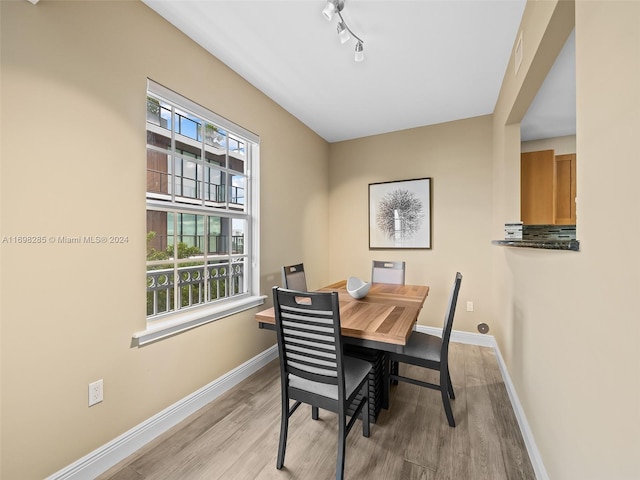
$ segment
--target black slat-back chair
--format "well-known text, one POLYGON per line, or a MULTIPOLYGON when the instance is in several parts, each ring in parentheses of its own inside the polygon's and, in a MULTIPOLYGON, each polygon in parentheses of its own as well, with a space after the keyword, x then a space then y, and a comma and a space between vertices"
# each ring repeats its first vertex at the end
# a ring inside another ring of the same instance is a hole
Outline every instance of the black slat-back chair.
POLYGON ((450 399, 456 399, 451 382, 448 363, 448 349, 459 291, 462 279, 462 275, 458 271, 451 291, 442 336, 441 337, 419 332, 412 333, 402 353, 389 353, 391 361, 409 364, 439 371, 440 383, 438 385, 402 376, 398 373, 393 372, 389 375, 391 380, 403 381, 424 387, 435 389, 440 391, 448 422, 451 427, 455 427, 455 422, 451 408, 450 399))
POLYGON ((318 293, 295 291, 274 287, 273 291, 277 338, 281 373, 281 397, 282 401, 281 426, 277 465, 278 470, 284 465, 289 419, 302 402, 312 406, 313 418, 317 419, 319 408, 338 413, 339 428, 336 479, 343 479, 344 474, 346 437, 359 416, 363 422, 363 436, 369 437, 369 373, 372 365, 365 361, 343 355, 340 327, 339 301, 337 292, 318 293), (348 424, 346 411, 353 402, 358 403, 348 424), (360 400, 355 400, 359 393, 363 394, 360 400), (291 407, 290 400, 295 402, 291 407))
POLYGON ((303 262, 298 264, 285 266, 282 267, 282 284, 284 288, 300 291, 307 291, 306 277, 303 262))

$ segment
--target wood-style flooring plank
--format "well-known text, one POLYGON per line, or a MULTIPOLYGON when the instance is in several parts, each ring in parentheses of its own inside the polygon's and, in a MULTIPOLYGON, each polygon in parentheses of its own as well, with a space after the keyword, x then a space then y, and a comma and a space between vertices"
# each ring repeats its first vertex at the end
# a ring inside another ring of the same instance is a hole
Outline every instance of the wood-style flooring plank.
POLYGON ((118 469, 108 478, 111 480, 143 480, 144 476, 135 471, 128 466, 123 467, 118 469))
POLYGON ((508 479, 536 480, 535 473, 529 459, 524 440, 521 435, 516 417, 509 400, 508 394, 498 367, 495 353, 489 349, 482 349, 481 353, 490 397, 502 450, 504 465, 508 479))
POLYGON ((244 389, 237 390, 242 394, 229 399, 237 406, 204 432, 193 442, 172 457, 164 459, 160 467, 151 469, 147 477, 150 480, 169 478, 192 479, 206 478, 212 480, 224 478, 224 473, 234 462, 239 454, 243 454, 253 441, 276 428, 280 409, 279 389, 275 388, 278 380, 276 376, 271 387, 250 394, 244 389), (217 458, 215 463, 201 461, 208 458, 217 458))
MULTIPOLYGON (((279 368, 277 362, 271 362, 251 377, 219 397, 214 401, 157 438, 127 460, 130 469, 141 474, 141 478, 147 480, 155 478, 176 478, 180 469, 186 469, 187 460, 182 463, 184 458, 188 458, 199 445, 209 443, 205 435, 210 431, 221 431, 221 436, 225 438, 236 429, 227 428, 228 423, 219 424, 242 415, 246 411, 247 405, 261 399, 256 394, 259 385, 264 385, 263 389, 271 398, 264 399, 267 406, 279 402, 279 368)), ((96 480, 120 480, 120 478, 109 476, 114 469, 111 469, 96 480)))
POLYGON ((397 478, 404 480, 435 480, 439 478, 434 471, 430 470, 419 465, 417 465, 407 461, 405 461, 402 470, 401 475, 397 478))
POLYGON ((466 374, 467 417, 469 421, 469 435, 471 446, 470 455, 471 469, 476 480, 506 480, 507 477, 503 462, 501 447, 490 395, 487 386, 487 380, 482 360, 481 347, 470 346, 467 353, 466 374))
MULTIPOLYGON (((410 425, 410 429, 407 433, 411 441, 406 444, 405 460, 411 463, 416 464, 435 471, 437 466, 439 455, 439 441, 441 425, 445 424, 449 429, 442 403, 441 396, 439 391, 410 384, 406 384, 412 389, 411 395, 417 397, 417 401, 413 420, 410 425)), ((437 372, 419 367, 400 364, 401 375, 435 384, 439 384, 439 378, 437 372)))
MULTIPOLYGON (((390 389, 390 410, 381 410, 368 438, 362 437, 362 423, 356 422, 347 440, 345 478, 356 480, 401 480, 516 479, 531 480, 535 477, 492 349, 452 343, 450 347, 450 370, 456 398, 451 402, 457 426, 453 429, 448 425, 439 392, 402 382, 390 389)), ((276 469, 280 421, 280 383, 278 362, 274 361, 101 476, 97 480, 329 480, 335 479, 337 448, 337 416, 333 413, 320 410, 320 421, 311 420, 311 408, 303 404, 291 417, 285 467, 281 470, 276 469)), ((438 381, 436 373, 417 367, 401 365, 404 373, 431 381, 438 381)))

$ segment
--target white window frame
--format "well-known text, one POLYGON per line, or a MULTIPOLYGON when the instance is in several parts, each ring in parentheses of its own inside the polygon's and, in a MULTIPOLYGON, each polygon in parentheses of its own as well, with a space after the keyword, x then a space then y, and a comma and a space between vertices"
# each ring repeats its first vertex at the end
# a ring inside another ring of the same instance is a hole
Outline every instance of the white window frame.
MULTIPOLYGON (((208 110, 200 105, 149 79, 147 83, 147 92, 204 119, 245 140, 247 148, 246 189, 246 205, 248 217, 245 245, 248 245, 249 255, 245 273, 248 277, 247 283, 248 291, 244 294, 206 304, 168 313, 153 319, 147 319, 146 329, 133 334, 133 346, 142 346, 196 327, 264 304, 265 296, 259 294, 260 285, 259 236, 260 231, 259 216, 260 181, 259 170, 259 136, 208 110)), ((171 210, 172 202, 155 199, 147 195, 146 210, 171 210)), ((212 209, 207 213, 215 216, 219 211, 212 209)))

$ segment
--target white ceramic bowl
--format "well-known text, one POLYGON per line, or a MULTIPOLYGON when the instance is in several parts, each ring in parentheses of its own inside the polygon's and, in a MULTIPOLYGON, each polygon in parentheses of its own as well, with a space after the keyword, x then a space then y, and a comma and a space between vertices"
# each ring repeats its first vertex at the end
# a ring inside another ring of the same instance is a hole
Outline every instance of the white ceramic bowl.
POLYGON ((365 297, 368 293, 371 286, 371 282, 366 282, 356 277, 349 277, 347 281, 346 287, 348 292, 353 298, 358 299, 365 297))

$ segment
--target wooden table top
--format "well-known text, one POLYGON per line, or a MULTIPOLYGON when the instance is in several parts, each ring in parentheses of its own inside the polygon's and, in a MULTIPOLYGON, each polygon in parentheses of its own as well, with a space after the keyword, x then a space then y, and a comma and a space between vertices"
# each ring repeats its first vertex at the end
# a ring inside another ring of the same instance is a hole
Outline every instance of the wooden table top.
MULTIPOLYGON (((341 327, 343 336, 398 345, 405 345, 415 323, 429 291, 429 286, 402 285, 374 283, 366 297, 356 300, 346 292, 346 281, 341 281, 322 288, 318 291, 328 292, 333 291, 339 292, 341 327)), ((255 318, 259 323, 275 325, 275 313, 273 307, 257 313, 255 318)))
POLYGON ((352 297, 346 290, 346 280, 343 280, 324 287, 318 291, 334 291, 338 292, 340 301, 357 301, 369 303, 378 303, 397 306, 404 306, 421 308, 428 295, 429 290, 429 286, 411 285, 404 285, 380 283, 372 283, 371 287, 368 293, 364 298, 357 300, 352 297))

